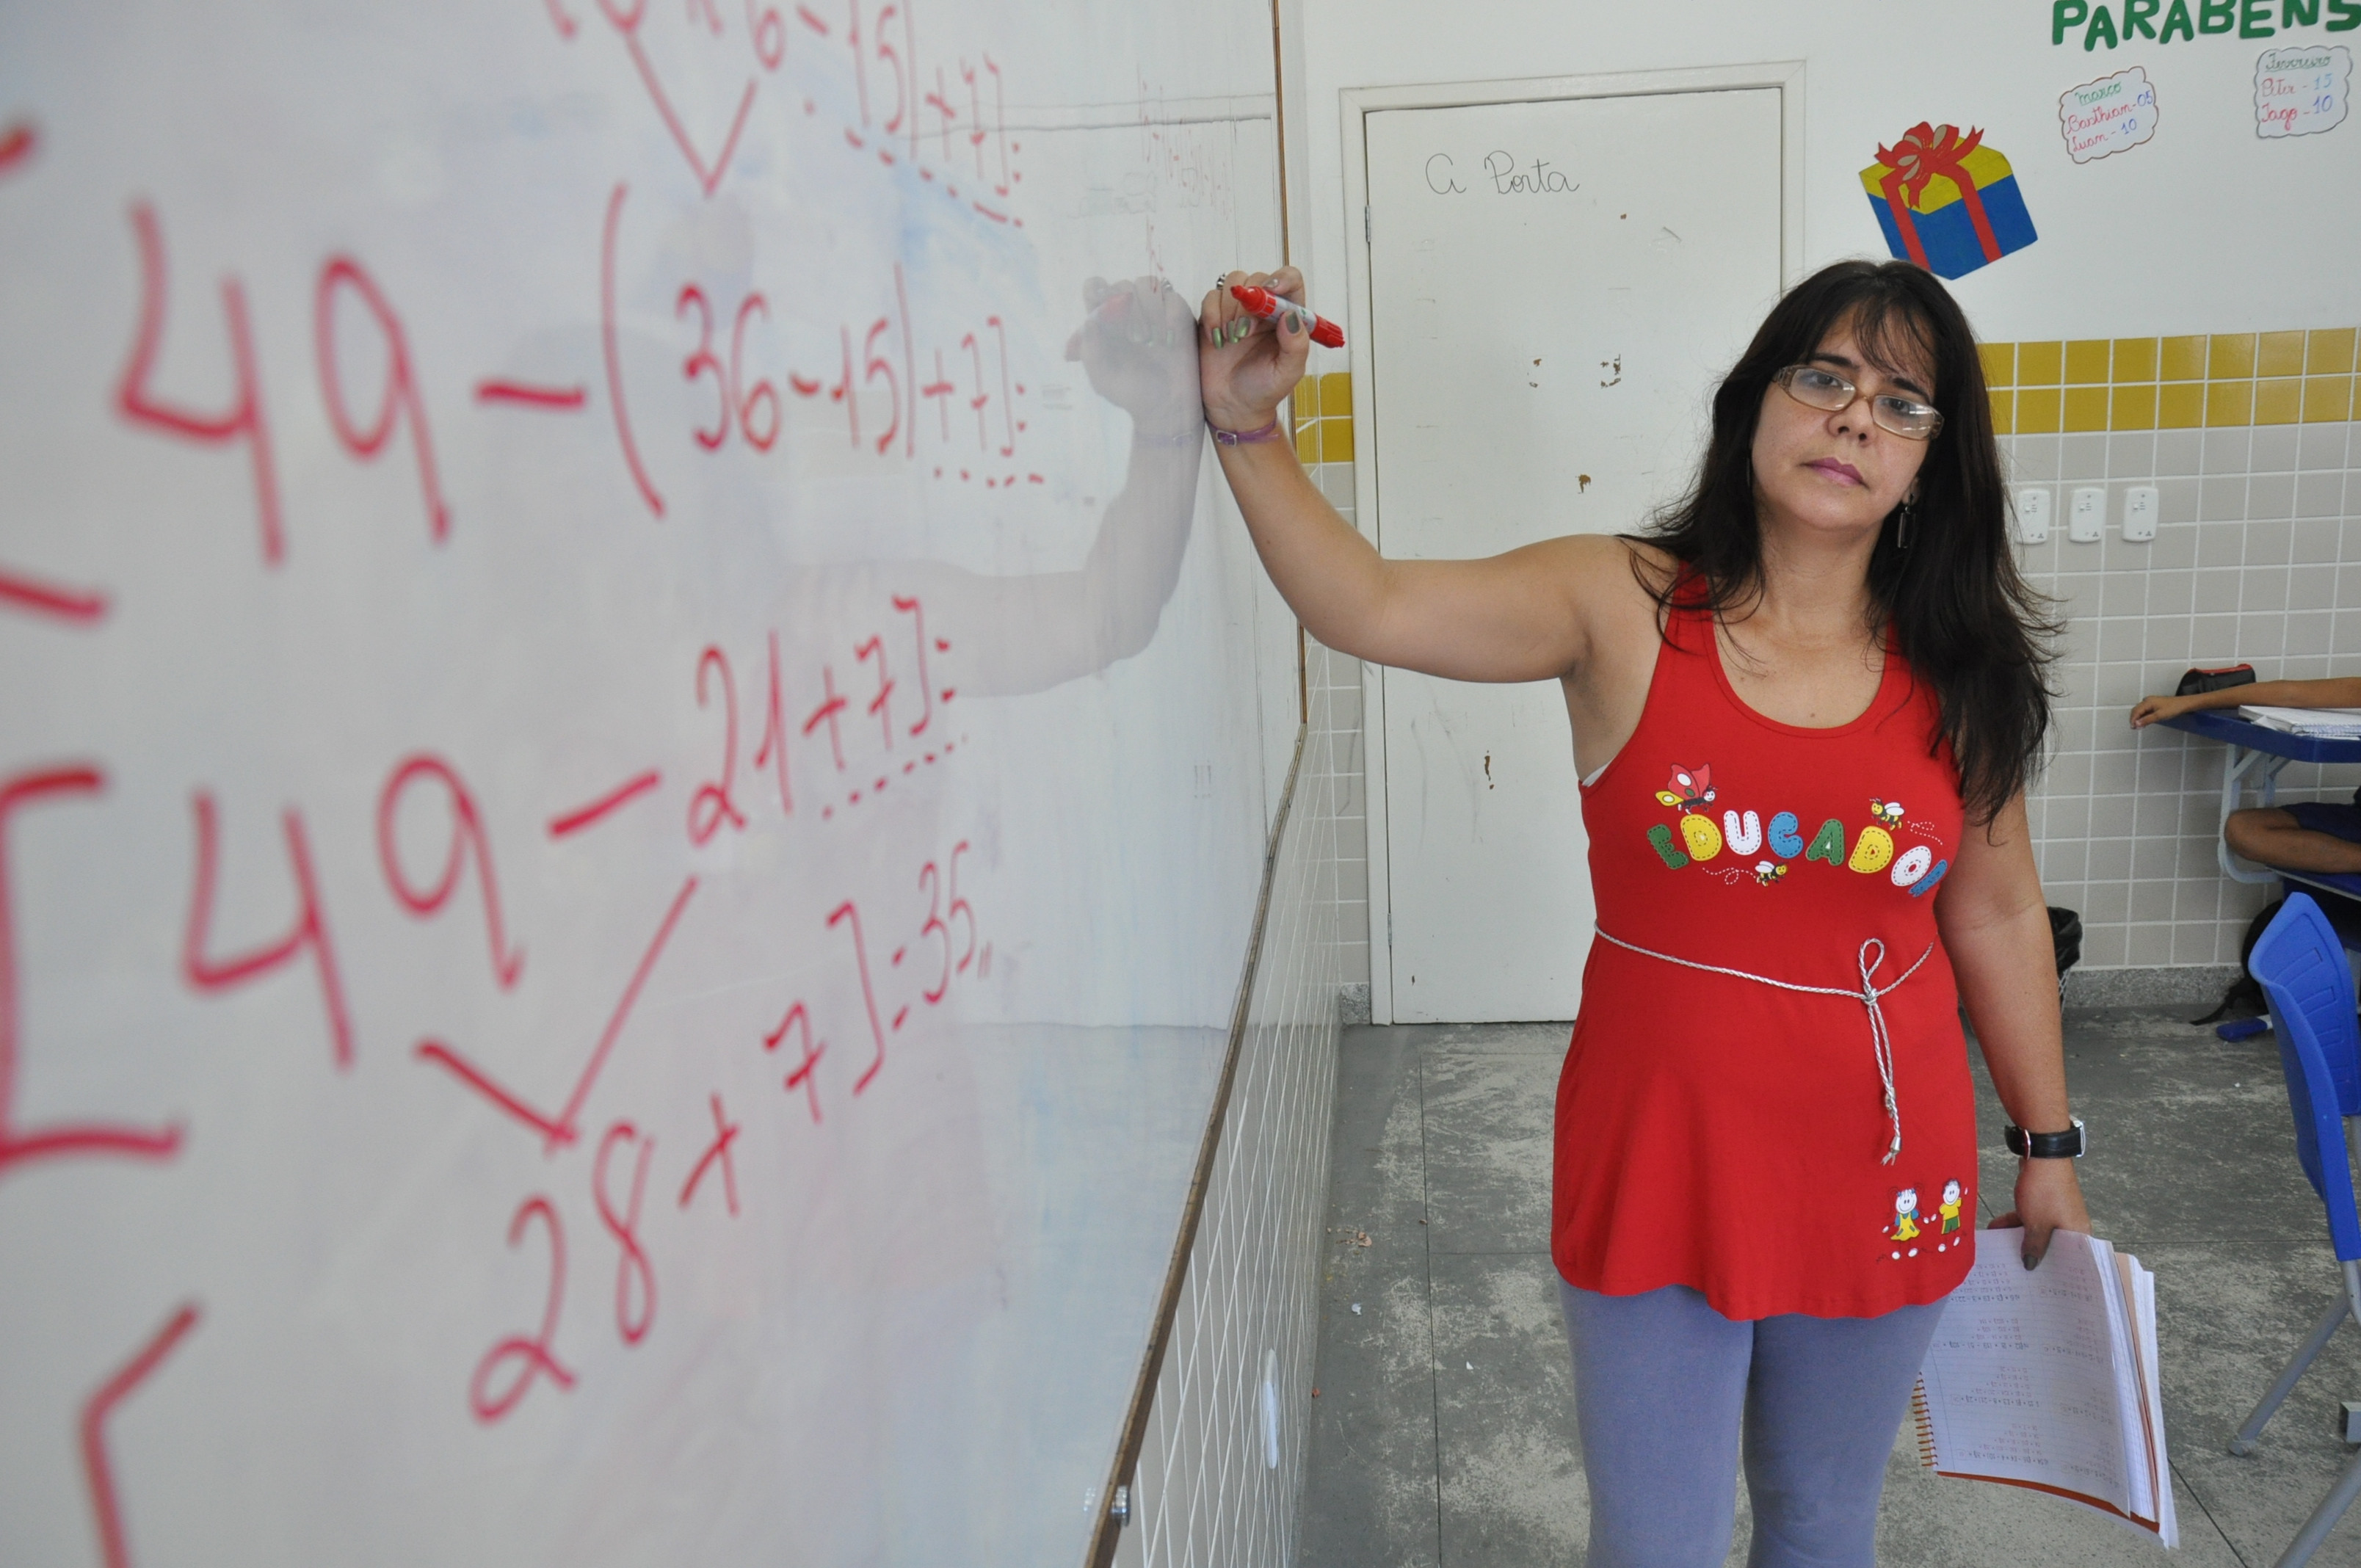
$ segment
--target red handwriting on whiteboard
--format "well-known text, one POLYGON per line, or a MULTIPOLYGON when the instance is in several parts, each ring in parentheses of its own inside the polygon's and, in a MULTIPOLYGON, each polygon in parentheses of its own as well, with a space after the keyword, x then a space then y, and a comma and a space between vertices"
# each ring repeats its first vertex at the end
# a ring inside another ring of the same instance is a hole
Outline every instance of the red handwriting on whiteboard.
POLYGON ((67 588, 39 582, 12 571, 0 568, 0 607, 84 625, 93 624, 104 618, 108 609, 107 596, 97 590, 67 588))
POLYGON ((718 1166, 721 1172, 728 1212, 736 1218, 739 1208, 730 1146, 741 1131, 740 1125, 728 1120, 719 1092, 709 1095, 710 1107, 716 1129, 714 1138, 694 1166, 679 1194, 678 1206, 685 1210, 690 1205, 697 1188, 708 1170, 718 1166))
POLYGON ((836 768, 841 772, 846 766, 838 718, 847 707, 847 701, 835 691, 831 666, 823 665, 824 700, 803 723, 802 731, 807 738, 823 721, 828 725, 836 768))
POLYGON ((473 854, 483 899, 494 975, 502 990, 515 986, 524 958, 522 950, 511 948, 507 940, 490 848, 475 799, 450 767, 437 757, 417 754, 399 764, 381 791, 377 816, 378 846, 381 868, 390 890, 410 914, 424 919, 437 913, 455 893, 467 859, 473 854), (423 891, 412 885, 402 864, 395 830, 401 798, 410 786, 426 780, 440 785, 447 802, 451 820, 448 844, 439 879, 423 891))
POLYGON ((578 384, 556 386, 530 383, 510 378, 486 378, 478 381, 474 393, 478 403, 509 405, 559 411, 577 411, 588 404, 588 388, 578 384))
POLYGON ((661 782, 660 771, 651 769, 637 775, 585 806, 564 812, 550 819, 546 828, 551 839, 562 839, 593 826, 639 796, 658 788, 661 782))
POLYGON ((623 394, 617 291, 617 247, 620 217, 629 185, 619 182, 611 192, 602 229, 601 252, 601 343, 610 406, 613 412, 620 444, 631 477, 652 514, 660 519, 666 513, 664 500, 654 487, 641 458, 623 394))
POLYGON ((712 349, 712 310, 702 290, 692 282, 683 286, 676 299, 675 313, 676 319, 694 305, 699 315, 698 345, 683 360, 682 378, 693 385, 700 376, 711 376, 719 407, 713 429, 693 428, 692 433, 698 444, 709 450, 720 447, 731 428, 728 377, 712 349))
POLYGON ((786 1076, 784 1086, 790 1094, 798 1088, 805 1090, 810 1116, 816 1125, 823 1120, 813 1070, 828 1050, 825 1040, 815 1045, 807 1007, 800 1001, 791 1006, 777 1027, 764 1035, 764 1047, 774 1051, 792 1031, 796 1032, 801 1051, 796 1065, 786 1076))
POLYGON ((640 1138, 631 1122, 617 1122, 609 1126, 598 1144, 593 1166, 592 1195, 601 1221, 620 1247, 615 1294, 616 1324, 626 1345, 636 1345, 651 1328, 657 1300, 653 1269, 638 1237, 638 1225, 653 1140, 640 1138), (606 1172, 609 1155, 618 1141, 639 1145, 627 1208, 619 1215, 609 1193, 606 1172), (637 1294, 638 1310, 633 1310, 633 1295, 637 1294))
MULTIPOLYGON (((933 695, 928 673, 928 641, 922 604, 915 596, 907 598, 896 595, 890 599, 896 612, 911 615, 914 619, 914 636, 918 683, 922 697, 922 716, 909 727, 908 732, 913 738, 924 733, 931 721, 933 709, 933 695)), ((937 652, 949 652, 950 644, 946 641, 938 640, 937 652)))
POLYGON ((873 1061, 855 1082, 853 1093, 858 1094, 865 1091, 883 1067, 885 1054, 885 1035, 881 1024, 859 914, 854 902, 848 900, 834 910, 828 918, 827 924, 831 930, 841 922, 849 921, 852 947, 874 1050, 873 1061))
POLYGON ((36 128, 30 121, 18 121, 10 125, 5 133, 0 133, 0 178, 21 171, 29 162, 38 145, 38 136, 36 128))
POLYGON ((196 870, 181 953, 182 974, 188 984, 202 992, 214 992, 239 986, 290 963, 308 951, 317 972, 327 1013, 335 1059, 339 1069, 350 1069, 354 1057, 353 1035, 340 971, 301 814, 291 807, 282 814, 282 828, 299 903, 291 927, 282 938, 224 959, 209 957, 212 922, 219 879, 219 834, 215 804, 210 792, 199 791, 192 799, 196 828, 196 870))
POLYGON ((498 1109, 542 1135, 545 1154, 552 1154, 578 1138, 578 1115, 618 1039, 642 988, 697 887, 697 879, 694 875, 686 880, 631 975, 565 1104, 554 1114, 544 1112, 505 1087, 445 1043, 428 1038, 415 1047, 415 1056, 441 1067, 490 1102, 498 1109))
POLYGON ((856 661, 866 663, 873 654, 877 663, 878 689, 875 696, 867 706, 867 712, 879 718, 885 748, 891 750, 895 739, 889 704, 895 685, 888 673, 882 638, 873 636, 855 646, 856 661))
MULTIPOLYGON (((651 60, 640 34, 646 15, 647 0, 635 0, 625 9, 610 0, 598 0, 599 9, 622 39, 643 84, 665 126, 692 170, 703 192, 710 197, 727 171, 756 93, 757 82, 751 77, 745 82, 733 115, 715 154, 708 159, 697 148, 651 60)), ((719 31, 719 14, 715 16, 715 31, 719 31)))
POLYGON ((129 1568, 131 1558, 115 1479, 105 1444, 105 1424, 115 1409, 142 1386, 199 1322, 200 1310, 194 1301, 182 1304, 136 1353, 91 1396, 82 1409, 79 1432, 82 1462, 99 1534, 104 1568, 129 1568))
POLYGON ((752 292, 741 302, 733 326, 727 393, 730 407, 736 414, 742 437, 758 451, 767 452, 776 441, 783 421, 783 411, 776 387, 768 378, 757 378, 749 386, 744 375, 745 332, 755 312, 768 318, 768 305, 761 292, 752 292), (757 419, 757 411, 767 409, 767 414, 757 419))
POLYGON ((504 1417, 522 1399, 536 1377, 545 1376, 561 1389, 571 1389, 576 1376, 556 1359, 554 1344, 565 1287, 566 1252, 563 1225, 551 1201, 538 1195, 528 1198, 516 1211, 508 1232, 508 1245, 514 1250, 521 1243, 528 1222, 538 1217, 550 1235, 551 1260, 542 1321, 535 1335, 511 1335, 497 1343, 478 1362, 469 1382, 469 1407, 478 1421, 488 1425, 504 1417), (511 1368, 506 1387, 495 1391, 492 1381, 506 1368, 511 1368))
POLYGON ((260 378, 243 285, 235 276, 225 276, 221 287, 236 385, 226 411, 213 415, 160 399, 149 387, 164 339, 168 297, 167 266, 162 234, 152 206, 143 203, 133 205, 131 218, 140 255, 141 297, 139 319, 132 350, 115 387, 115 407, 126 420, 190 441, 208 444, 246 444, 251 466, 264 561, 275 566, 284 556, 284 543, 269 422, 262 404, 260 378))
MULTIPOLYGON (((946 347, 931 346, 933 379, 921 379, 917 367, 921 347, 915 331, 906 276, 898 263, 894 267, 894 308, 865 322, 843 323, 837 334, 839 364, 834 379, 789 370, 786 389, 801 400, 842 406, 850 444, 883 456, 898 447, 904 459, 917 458, 922 400, 937 401, 939 418, 928 433, 939 461, 953 466, 964 459, 964 439, 953 437, 950 404, 957 397, 976 418, 974 456, 983 460, 1013 458, 1027 422, 1016 417, 1016 401, 1027 389, 1014 378, 1005 324, 998 315, 987 316, 983 328, 960 335, 955 358, 963 362, 972 389, 965 394, 946 371, 946 347), (863 433, 863 399, 888 410, 884 428, 863 433)), ((710 452, 725 446, 733 430, 758 454, 774 448, 785 420, 778 385, 750 371, 749 334, 769 323, 769 306, 762 291, 750 291, 736 305, 725 359, 717 340, 721 309, 700 283, 683 283, 675 300, 675 318, 695 325, 694 342, 686 345, 679 373, 693 387, 710 381, 712 410, 688 431, 697 444, 710 452)), ((1016 476, 983 473, 989 488, 1015 483, 1016 476)), ((973 466, 958 471, 961 480, 980 477, 973 466)))
POLYGON ((350 257, 335 256, 324 264, 314 292, 314 344, 319 376, 332 426, 344 444, 358 457, 371 460, 389 444, 398 420, 407 424, 433 538, 439 543, 448 536, 449 513, 441 490, 423 398, 417 385, 405 331, 375 280, 350 257), (346 405, 339 362, 336 304, 340 289, 355 292, 383 336, 387 368, 379 405, 373 422, 364 429, 355 422, 346 405))
POLYGON ((768 634, 769 680, 764 732, 752 762, 758 771, 767 766, 774 766, 782 815, 793 815, 793 803, 789 782, 786 746, 786 731, 783 718, 783 694, 777 632, 774 630, 768 634))
POLYGON ((22 988, 16 932, 14 887, 7 853, 7 831, 16 808, 48 797, 94 794, 103 788, 103 776, 93 767, 70 767, 19 774, 0 783, 0 1175, 15 1165, 37 1159, 74 1155, 105 1155, 151 1160, 169 1158, 177 1152, 182 1134, 178 1125, 146 1130, 109 1124, 72 1124, 19 1130, 13 1122, 14 1098, 22 1042, 22 988))
POLYGON ((707 670, 718 669, 725 715, 723 759, 720 778, 699 786, 688 808, 688 828, 691 840, 699 846, 708 841, 725 821, 737 829, 745 828, 745 818, 730 795, 738 747, 738 716, 735 688, 727 658, 717 646, 708 645, 699 656, 695 686, 700 709, 707 705, 707 670))

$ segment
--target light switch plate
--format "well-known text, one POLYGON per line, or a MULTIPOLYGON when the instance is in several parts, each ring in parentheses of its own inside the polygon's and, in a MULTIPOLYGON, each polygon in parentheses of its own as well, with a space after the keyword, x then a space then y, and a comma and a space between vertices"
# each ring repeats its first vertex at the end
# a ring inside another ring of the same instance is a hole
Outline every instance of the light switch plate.
POLYGON ((2150 542, 2156 537, 2159 507, 2158 490, 2153 487, 2138 487, 2126 490, 2121 533, 2126 542, 2150 542))
POLYGON ((2020 543, 2030 545, 2047 543, 2050 525, 2051 492, 2046 488, 2028 488, 2017 491, 2015 499, 2016 536, 2020 543))
POLYGON ((2069 537, 2074 543, 2098 543, 2101 539, 2106 513, 2106 490, 2103 488, 2077 488, 2072 493, 2069 510, 2069 537))

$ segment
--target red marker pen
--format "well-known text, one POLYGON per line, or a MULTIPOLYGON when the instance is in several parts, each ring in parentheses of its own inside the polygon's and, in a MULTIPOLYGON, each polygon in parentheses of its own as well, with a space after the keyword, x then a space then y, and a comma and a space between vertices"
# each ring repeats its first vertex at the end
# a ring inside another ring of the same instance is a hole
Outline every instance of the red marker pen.
POLYGON ((1314 343, 1332 348, 1343 347, 1346 339, 1340 326, 1266 289, 1249 285, 1237 285, 1230 288, 1234 298, 1249 313, 1264 320, 1272 319, 1284 310, 1296 310, 1312 319, 1311 335, 1314 343))

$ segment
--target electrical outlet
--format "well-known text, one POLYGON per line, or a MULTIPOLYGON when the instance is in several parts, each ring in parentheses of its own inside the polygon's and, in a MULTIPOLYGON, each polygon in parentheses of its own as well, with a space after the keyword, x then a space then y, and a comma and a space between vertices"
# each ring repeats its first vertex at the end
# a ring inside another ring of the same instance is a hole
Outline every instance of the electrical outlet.
POLYGON ((2016 536, 2020 543, 2030 545, 2046 543, 2049 532, 2052 495, 2048 488, 2029 488, 2017 491, 2015 499, 2016 536))
POLYGON ((2073 491, 2069 510, 2069 537, 2074 543, 2096 543, 2101 540, 2106 514, 2106 492, 2104 488, 2078 488, 2073 491))
POLYGON ((2152 487, 2136 487, 2126 491, 2121 533, 2126 542, 2150 542, 2156 537, 2159 507, 2158 490, 2152 487))

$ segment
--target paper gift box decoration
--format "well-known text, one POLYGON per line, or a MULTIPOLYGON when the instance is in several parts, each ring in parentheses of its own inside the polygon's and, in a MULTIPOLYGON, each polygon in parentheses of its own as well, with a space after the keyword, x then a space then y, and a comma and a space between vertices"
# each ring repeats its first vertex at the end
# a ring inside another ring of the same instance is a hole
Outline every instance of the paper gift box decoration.
POLYGON ((1878 162, 1861 172, 1861 180, 1894 258, 1907 259, 1944 279, 1955 279, 2033 243, 2037 236, 2005 156, 1982 144, 1980 128, 1962 136, 1951 126, 1932 126, 1923 122, 1903 134, 1894 146, 1877 148, 1878 162))

